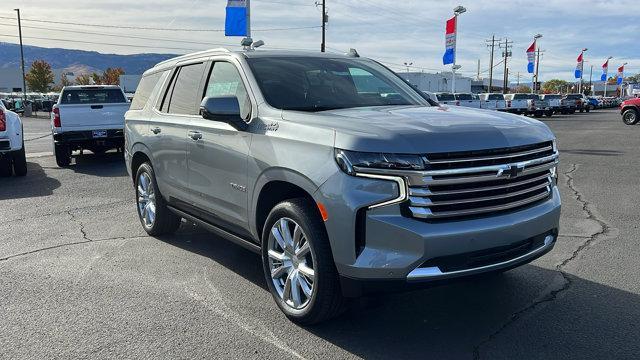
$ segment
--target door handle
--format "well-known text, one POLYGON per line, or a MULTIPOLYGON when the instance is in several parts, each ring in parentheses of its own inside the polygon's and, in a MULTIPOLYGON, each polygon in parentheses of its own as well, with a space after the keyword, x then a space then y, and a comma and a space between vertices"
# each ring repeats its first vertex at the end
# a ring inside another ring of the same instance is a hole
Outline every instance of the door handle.
POLYGON ((188 135, 192 140, 197 141, 202 139, 202 133, 197 131, 189 131, 188 135))
POLYGON ((156 127, 152 128, 149 130, 155 134, 157 134, 161 133, 161 128, 159 127, 156 127))

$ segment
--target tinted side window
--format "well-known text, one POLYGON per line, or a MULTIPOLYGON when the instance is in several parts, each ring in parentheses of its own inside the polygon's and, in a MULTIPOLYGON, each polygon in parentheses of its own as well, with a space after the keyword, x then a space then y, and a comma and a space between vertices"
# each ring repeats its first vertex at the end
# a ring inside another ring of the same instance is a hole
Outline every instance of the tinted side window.
POLYGON ((199 102, 200 98, 199 94, 200 90, 200 84, 204 70, 205 65, 203 63, 199 63, 181 67, 174 84, 167 112, 175 114, 197 115, 199 111, 199 102))
POLYGON ((162 74, 161 71, 157 73, 151 74, 142 78, 137 88, 133 99, 131 105, 130 110, 139 110, 143 109, 147 102, 153 90, 157 84, 162 74))
POLYGON ((251 103, 247 91, 239 74, 235 66, 227 62, 215 62, 209 78, 205 93, 205 97, 216 97, 235 96, 238 100, 240 107, 240 113, 243 119, 248 119, 251 109, 251 103))

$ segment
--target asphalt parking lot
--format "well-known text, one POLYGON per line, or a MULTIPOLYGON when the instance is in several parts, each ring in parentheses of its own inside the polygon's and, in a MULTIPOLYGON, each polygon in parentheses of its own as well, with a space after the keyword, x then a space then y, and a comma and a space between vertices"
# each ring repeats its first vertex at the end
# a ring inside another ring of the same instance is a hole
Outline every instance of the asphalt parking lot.
POLYGON ((29 175, 25 178, 1 178, 0 188, 0 359, 48 358, 280 358, 561 359, 636 359, 640 357, 640 319, 639 172, 640 126, 624 126, 616 109, 544 119, 557 135, 561 153, 560 184, 563 201, 561 235, 554 251, 530 264, 496 277, 488 277, 415 292, 364 298, 353 303, 344 315, 328 323, 306 328, 290 323, 280 312, 266 289, 258 256, 185 222, 177 234, 159 239, 146 236, 137 218, 132 187, 119 154, 87 155, 68 168, 58 169, 52 156, 47 119, 25 119, 29 175))

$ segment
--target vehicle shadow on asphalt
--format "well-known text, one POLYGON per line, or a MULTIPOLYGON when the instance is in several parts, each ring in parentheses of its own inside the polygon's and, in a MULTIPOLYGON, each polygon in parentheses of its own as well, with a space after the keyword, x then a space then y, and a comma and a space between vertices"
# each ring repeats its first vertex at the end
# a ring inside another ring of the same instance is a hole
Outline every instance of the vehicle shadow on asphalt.
POLYGON ((90 152, 86 152, 82 155, 75 154, 71 157, 73 158, 72 163, 68 168, 77 173, 102 177, 118 177, 127 176, 127 173, 124 159, 122 153, 112 152, 101 154, 94 154, 90 152))
MULTIPOLYGON (((284 323, 277 323, 278 327, 291 327, 291 331, 309 332, 361 358, 421 359, 470 358, 476 349, 487 358, 523 358, 523 354, 554 354, 552 358, 625 358, 640 353, 640 344, 637 340, 637 331, 640 320, 640 296, 570 275, 570 283, 565 287, 559 272, 529 264, 501 275, 476 277, 430 288, 402 293, 379 294, 351 300, 345 313, 337 318, 312 327, 299 327, 283 318, 284 323)), ((159 238, 166 243, 209 258, 267 291, 260 259, 258 255, 207 232, 188 222, 174 235, 159 238)))
POLYGON ((17 199, 25 198, 42 197, 52 195, 54 190, 60 187, 61 183, 56 179, 47 176, 40 164, 33 162, 27 162, 27 175, 23 177, 12 176, 10 177, 0 177, 0 200, 17 199))

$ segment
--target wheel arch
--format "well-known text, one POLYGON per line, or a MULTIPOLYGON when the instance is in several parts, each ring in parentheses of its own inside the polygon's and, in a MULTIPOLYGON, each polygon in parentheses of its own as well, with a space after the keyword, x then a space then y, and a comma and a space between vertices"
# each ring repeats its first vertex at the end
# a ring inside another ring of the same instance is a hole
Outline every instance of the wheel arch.
MULTIPOLYGON (((313 195, 319 187, 307 177, 302 174, 283 168, 274 168, 263 172, 257 181, 250 201, 251 205, 250 210, 249 223, 252 234, 259 240, 261 240, 263 227, 267 217, 272 208, 278 203, 285 200, 295 198, 305 198, 317 205, 317 202, 313 195)), ((321 216, 318 208, 316 205, 314 208, 318 215, 321 216)))
POLYGON ((129 170, 133 179, 140 165, 147 161, 152 163, 151 151, 142 143, 135 143, 131 148, 131 161, 129 170))

